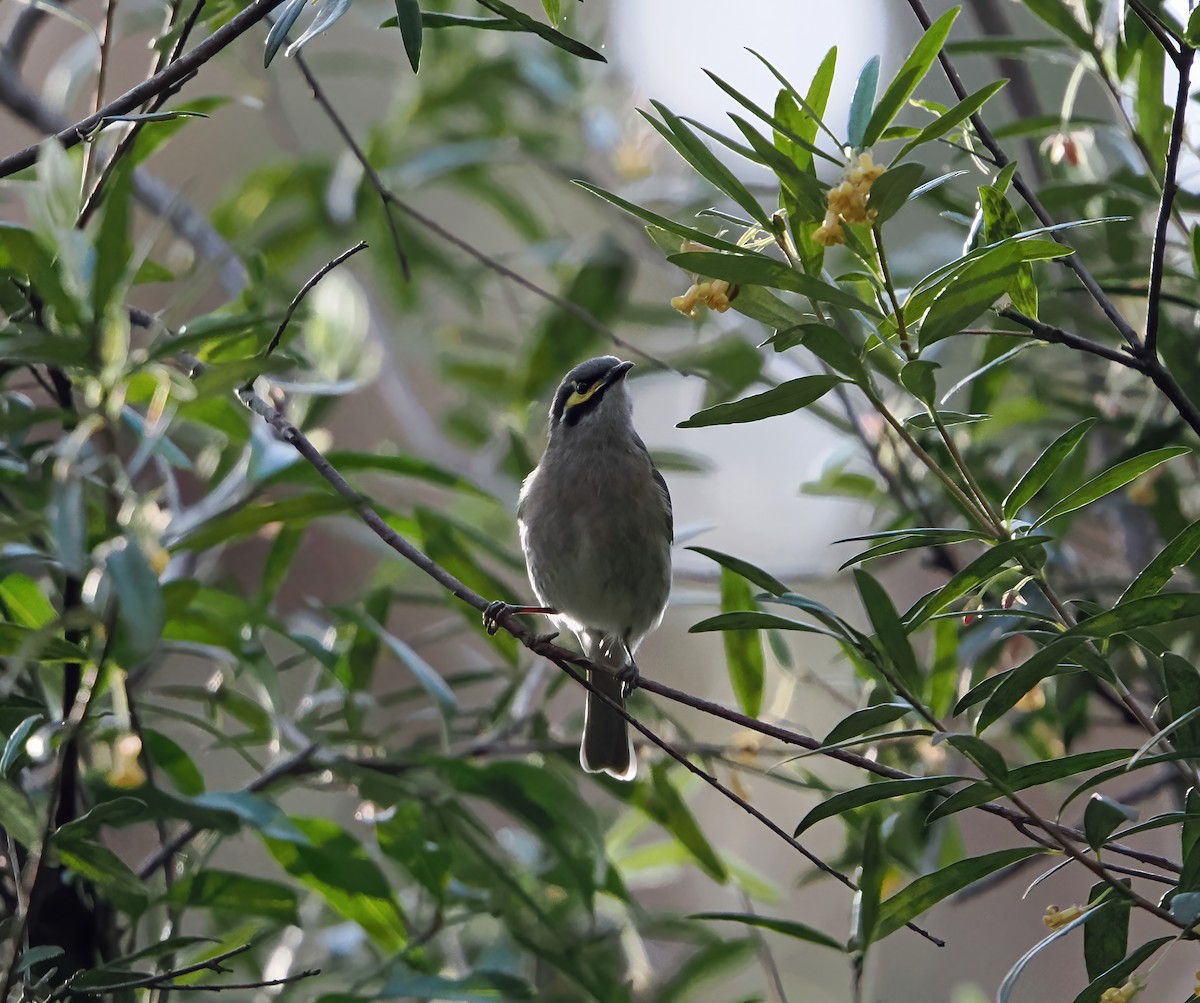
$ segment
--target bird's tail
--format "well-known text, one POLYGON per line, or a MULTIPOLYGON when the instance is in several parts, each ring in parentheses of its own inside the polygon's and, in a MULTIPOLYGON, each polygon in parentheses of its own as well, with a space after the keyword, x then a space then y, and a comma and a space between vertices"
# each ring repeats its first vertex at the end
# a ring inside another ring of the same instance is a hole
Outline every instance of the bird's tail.
MULTIPOLYGON (((604 772, 620 780, 632 780, 636 773, 636 762, 626 720, 603 699, 589 691, 586 700, 584 729, 580 752, 581 766, 585 771, 595 773, 604 772)), ((598 690, 624 708, 624 683, 616 676, 616 671, 625 666, 621 661, 611 668, 588 672, 589 682, 598 690)), ((610 660, 598 657, 598 653, 592 657, 600 665, 610 660)))

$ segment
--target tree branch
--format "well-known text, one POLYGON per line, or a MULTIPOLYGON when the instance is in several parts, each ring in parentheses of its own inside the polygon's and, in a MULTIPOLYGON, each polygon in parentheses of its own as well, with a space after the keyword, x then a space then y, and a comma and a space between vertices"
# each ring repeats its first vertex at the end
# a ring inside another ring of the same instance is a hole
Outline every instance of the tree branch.
MULTIPOLYGON (((1123 339, 1133 348, 1140 348, 1140 340, 1136 332, 1103 290, 1097 281, 1079 259, 1079 255, 1075 254, 1058 259, 1072 270, 1123 339)), ((1012 184, 1043 225, 1052 227, 1056 222, 1018 170, 1013 176, 1012 184)), ((980 114, 971 115, 970 120, 980 139, 1000 167, 1007 165, 1011 161, 980 114)), ((938 59, 951 86, 959 100, 965 100, 970 95, 953 63, 944 50, 939 52, 938 59)), ((907 0, 917 19, 927 31, 933 22, 921 0, 907 0)), ((1066 238, 1057 230, 1048 234, 1055 240, 1068 246, 1066 238)))
MULTIPOLYGON (((181 82, 283 3, 285 0, 253 0, 249 5, 187 53, 87 117, 59 131, 55 137, 65 147, 74 146, 88 137, 109 118, 133 112, 145 102, 181 82)), ((7 177, 36 163, 40 144, 36 144, 0 160, 0 178, 7 177)))
POLYGON ((1178 83, 1164 172, 1160 205, 1154 231, 1147 297, 1147 317, 1143 352, 1147 356, 1156 356, 1161 306, 1160 301, 1164 272, 1168 225, 1170 221, 1178 188, 1177 177, 1179 161, 1182 148, 1187 107, 1189 101, 1190 75, 1196 51, 1189 47, 1183 54, 1177 54, 1178 83))

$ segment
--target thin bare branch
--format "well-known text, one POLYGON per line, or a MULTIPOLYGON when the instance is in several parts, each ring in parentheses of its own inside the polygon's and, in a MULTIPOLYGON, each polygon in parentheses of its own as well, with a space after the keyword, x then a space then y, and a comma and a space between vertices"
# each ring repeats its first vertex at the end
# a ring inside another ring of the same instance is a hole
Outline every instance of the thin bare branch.
MULTIPOLYGON (((94 113, 58 132, 56 138, 65 147, 72 147, 89 136, 109 118, 131 113, 144 103, 184 80, 247 31, 261 21, 285 0, 253 0, 250 4, 186 54, 170 63, 159 72, 139 83, 94 113)), ((0 179, 32 166, 36 161, 40 144, 35 144, 0 160, 0 179)))
POLYGON ((282 320, 268 345, 261 354, 265 358, 271 355, 277 347, 295 311, 306 296, 324 276, 351 257, 369 246, 365 241, 360 241, 355 245, 348 249, 326 263, 306 281, 289 305, 282 320))
POLYGON ((1147 313, 1144 346, 1145 355, 1156 358, 1161 307, 1160 299, 1164 274, 1168 226, 1170 221, 1178 188, 1177 178, 1179 162, 1182 149, 1187 108, 1189 103, 1190 76, 1196 50, 1189 48, 1175 61, 1178 68, 1178 82, 1168 148, 1166 156, 1161 198, 1154 231, 1147 297, 1147 313))

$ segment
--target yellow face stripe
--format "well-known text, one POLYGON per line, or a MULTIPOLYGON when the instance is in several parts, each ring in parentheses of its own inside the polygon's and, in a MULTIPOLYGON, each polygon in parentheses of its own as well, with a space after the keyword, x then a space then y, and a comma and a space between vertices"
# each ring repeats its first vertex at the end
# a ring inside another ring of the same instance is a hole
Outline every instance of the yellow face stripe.
POLYGON ((573 391, 567 400, 566 407, 568 409, 575 407, 587 401, 606 384, 604 380, 599 380, 593 383, 585 392, 573 391))

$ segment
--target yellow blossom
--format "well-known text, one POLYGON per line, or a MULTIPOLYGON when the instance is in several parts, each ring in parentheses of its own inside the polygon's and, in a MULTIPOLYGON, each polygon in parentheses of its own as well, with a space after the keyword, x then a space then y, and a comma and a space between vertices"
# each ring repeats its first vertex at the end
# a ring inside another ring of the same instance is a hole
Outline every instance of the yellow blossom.
POLYGON ((141 739, 135 734, 126 732, 112 746, 112 765, 107 778, 110 785, 117 788, 131 789, 139 787, 146 782, 147 777, 138 760, 142 747, 141 739))
POLYGON ((868 204, 872 182, 884 173, 886 167, 874 163, 869 151, 863 151, 856 157, 851 157, 843 173, 840 183, 830 188, 826 197, 828 211, 824 223, 814 232, 814 239, 826 246, 845 242, 840 222, 855 224, 871 222, 877 214, 868 204))
POLYGON ((723 280, 708 280, 692 285, 684 295, 673 297, 670 302, 672 307, 682 314, 693 318, 698 315, 697 305, 702 305, 721 313, 728 311, 736 292, 731 292, 731 285, 723 280))
POLYGON ((1043 917, 1043 922, 1050 930, 1055 931, 1060 929, 1081 916, 1087 909, 1078 905, 1073 905, 1064 910, 1060 910, 1056 905, 1050 905, 1043 917))
POLYGON ((823 224, 813 232, 813 239, 824 246, 829 247, 846 242, 838 215, 829 210, 826 214, 823 224))
POLYGON ((1136 977, 1129 980, 1119 988, 1110 988, 1105 990, 1100 998, 1100 1003, 1129 1003, 1142 989, 1142 983, 1136 977))

